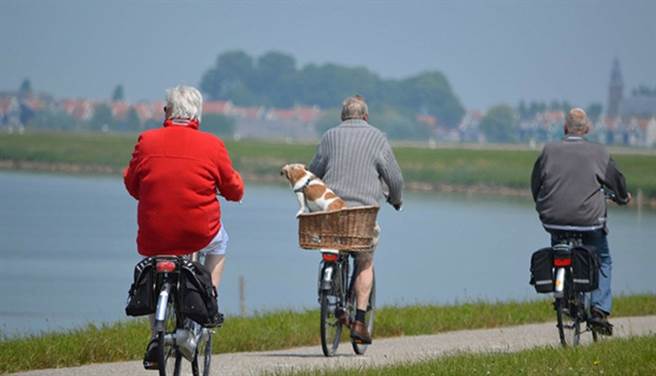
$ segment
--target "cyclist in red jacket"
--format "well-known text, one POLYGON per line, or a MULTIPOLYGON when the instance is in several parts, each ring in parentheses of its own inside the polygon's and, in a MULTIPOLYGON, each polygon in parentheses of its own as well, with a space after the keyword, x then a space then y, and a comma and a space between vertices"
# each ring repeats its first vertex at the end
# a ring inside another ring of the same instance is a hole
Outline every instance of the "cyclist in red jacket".
MULTIPOLYGON (((216 136, 199 130, 202 108, 202 96, 197 89, 187 86, 178 86, 167 91, 165 111, 166 119, 161 128, 146 131, 140 135, 128 167, 124 170, 124 180, 127 190, 138 202, 138 234, 137 238, 138 252, 145 256, 168 255, 180 255, 202 252, 205 256, 205 265, 212 274, 212 282, 218 289, 224 265, 224 256, 229 236, 222 226, 219 194, 229 201, 239 201, 243 197, 244 185, 240 175, 233 167, 224 143, 216 136)), ((144 363, 156 363, 156 342, 150 342, 144 363)))

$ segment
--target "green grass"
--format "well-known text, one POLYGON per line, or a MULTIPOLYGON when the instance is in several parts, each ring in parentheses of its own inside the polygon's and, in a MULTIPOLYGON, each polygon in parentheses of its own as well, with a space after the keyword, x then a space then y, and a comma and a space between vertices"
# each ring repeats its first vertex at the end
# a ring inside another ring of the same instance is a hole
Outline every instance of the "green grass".
POLYGON ((587 346, 575 348, 545 347, 511 353, 459 354, 421 362, 374 368, 363 368, 297 372, 292 375, 314 375, 331 376, 335 375, 358 376, 379 375, 402 376, 465 375, 540 375, 548 376, 561 375, 656 375, 656 335, 623 339, 616 339, 603 341, 587 346))
MULTIPOLYGON (((407 181, 435 185, 445 184, 462 186, 479 185, 528 189, 531 170, 538 153, 534 150, 509 149, 443 148, 432 149, 403 146, 397 146, 394 151, 407 181)), ((74 134, 66 133, 31 133, 23 135, 0 134, 0 160, 10 160, 49 163, 65 163, 94 166, 107 166, 117 171, 128 163, 137 135, 74 134)), ((291 162, 309 162, 315 152, 315 146, 306 144, 291 144, 246 140, 237 142, 230 141, 226 143, 237 168, 247 176, 253 178, 281 179, 278 175, 281 165, 291 162)), ((627 179, 629 189, 635 193, 639 188, 648 198, 656 198, 656 154, 633 154, 625 152, 614 156, 627 179)))
MULTIPOLYGON (((32 369, 74 366, 91 363, 120 361, 141 358, 150 334, 146 320, 129 320, 120 323, 98 327, 93 326, 61 333, 54 333, 18 338, 0 339, 0 373, 32 369)), ((375 334, 377 338, 405 335, 433 334, 452 330, 499 327, 536 322, 555 321, 555 315, 549 300, 540 301, 491 303, 476 302, 442 306, 430 305, 420 305, 404 307, 384 307, 378 310, 375 334)), ((282 311, 258 314, 250 317, 229 317, 218 333, 219 340, 214 343, 214 351, 218 353, 269 350, 319 344, 319 318, 318 309, 302 312, 282 311)), ((619 316, 656 315, 656 295, 617 296, 614 300, 614 315, 619 316)))

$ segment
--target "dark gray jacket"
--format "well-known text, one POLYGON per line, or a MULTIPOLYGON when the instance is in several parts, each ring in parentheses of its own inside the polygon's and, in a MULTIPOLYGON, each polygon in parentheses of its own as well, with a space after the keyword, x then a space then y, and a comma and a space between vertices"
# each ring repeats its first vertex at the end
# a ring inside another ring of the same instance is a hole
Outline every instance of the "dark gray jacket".
POLYGON ((624 177, 603 145, 588 142, 581 137, 567 136, 562 141, 545 145, 534 166, 531 179, 531 190, 540 219, 547 230, 589 231, 606 228, 606 199, 602 188, 612 191, 615 195, 614 200, 620 204, 626 204, 628 196, 624 177))

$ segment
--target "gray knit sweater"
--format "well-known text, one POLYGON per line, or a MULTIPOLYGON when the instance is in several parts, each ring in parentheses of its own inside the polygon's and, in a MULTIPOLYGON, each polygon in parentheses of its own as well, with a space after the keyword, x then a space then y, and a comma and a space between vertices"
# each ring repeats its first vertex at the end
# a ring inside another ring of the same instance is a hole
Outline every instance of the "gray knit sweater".
POLYGON ((401 205, 402 199, 403 177, 390 145, 383 133, 363 120, 346 120, 338 126, 330 129, 323 135, 314 158, 309 166, 309 170, 324 181, 336 194, 346 201, 348 206, 369 205, 378 205, 380 200, 387 197, 389 202, 394 205, 401 205))

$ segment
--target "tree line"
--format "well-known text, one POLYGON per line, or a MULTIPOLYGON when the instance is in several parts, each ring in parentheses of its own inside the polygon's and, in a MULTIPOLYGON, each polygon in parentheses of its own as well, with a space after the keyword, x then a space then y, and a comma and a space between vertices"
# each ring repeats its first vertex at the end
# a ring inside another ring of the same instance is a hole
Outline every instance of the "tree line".
POLYGON ((209 99, 230 100, 239 106, 253 106, 258 105, 285 108, 301 105, 318 106, 324 109, 337 108, 345 97, 356 94, 364 96, 370 104, 387 111, 393 111, 395 115, 407 117, 407 114, 428 114, 436 117, 441 125, 452 128, 458 125, 465 111, 462 104, 453 91, 446 77, 439 71, 428 71, 403 79, 384 79, 375 73, 364 67, 351 67, 335 64, 308 64, 299 68, 293 56, 280 52, 272 51, 255 58, 242 51, 235 50, 222 53, 217 57, 215 64, 204 73, 200 82, 200 88, 209 99))

